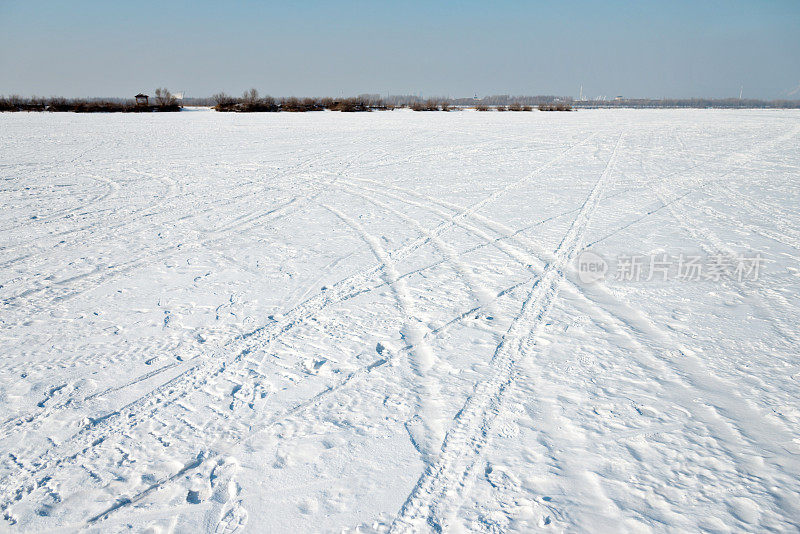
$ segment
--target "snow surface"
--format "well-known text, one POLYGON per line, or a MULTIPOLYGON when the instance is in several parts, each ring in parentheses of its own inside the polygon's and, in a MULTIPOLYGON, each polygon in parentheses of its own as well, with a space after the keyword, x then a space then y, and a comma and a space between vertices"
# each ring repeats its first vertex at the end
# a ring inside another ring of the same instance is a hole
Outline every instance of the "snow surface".
POLYGON ((531 532, 796 531, 800 526, 800 183, 800 114, 796 111, 584 110, 573 113, 416 113, 410 112, 271 114, 0 114, 0 353, 0 497, 3 531, 194 532, 426 531, 531 532), (583 284, 576 270, 577 257, 586 248, 609 260, 623 255, 760 254, 765 261, 759 279, 616 280, 583 284))

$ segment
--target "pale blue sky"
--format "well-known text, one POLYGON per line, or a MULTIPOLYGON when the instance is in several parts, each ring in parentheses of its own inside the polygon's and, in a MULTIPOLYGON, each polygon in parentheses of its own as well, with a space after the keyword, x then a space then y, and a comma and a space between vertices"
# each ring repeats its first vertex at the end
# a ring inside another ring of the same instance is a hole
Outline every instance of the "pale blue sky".
POLYGON ((800 83, 800 4, 799 0, 630 2, 528 2, 505 0, 490 2, 400 2, 365 1, 280 3, 247 1, 35 1, 0 0, 0 94, 87 96, 128 96, 163 85, 191 96, 206 96, 222 90, 236 95, 250 87, 275 96, 330 96, 378 93, 460 96, 495 94, 553 94, 577 96, 581 83, 586 95, 645 97, 738 96, 740 85, 746 98, 800 98, 800 91, 789 95, 800 83))

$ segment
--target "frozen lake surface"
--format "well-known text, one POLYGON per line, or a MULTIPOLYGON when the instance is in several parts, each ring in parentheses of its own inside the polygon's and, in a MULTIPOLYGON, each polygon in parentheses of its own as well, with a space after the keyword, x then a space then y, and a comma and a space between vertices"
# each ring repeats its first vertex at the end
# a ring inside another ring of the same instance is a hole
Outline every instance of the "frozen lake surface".
POLYGON ((800 117, 797 111, 589 110, 570 113, 409 112, 270 114, 0 114, 0 500, 3 531, 196 532, 427 531, 532 532, 794 531, 800 527, 800 117))

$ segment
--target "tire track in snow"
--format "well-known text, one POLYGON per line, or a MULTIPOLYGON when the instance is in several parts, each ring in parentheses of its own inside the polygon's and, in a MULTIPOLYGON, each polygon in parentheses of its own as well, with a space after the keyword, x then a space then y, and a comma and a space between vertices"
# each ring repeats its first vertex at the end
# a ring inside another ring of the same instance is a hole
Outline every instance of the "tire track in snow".
MULTIPOLYGON (((552 251, 544 250, 541 246, 522 236, 524 232, 580 211, 580 205, 518 229, 511 228, 498 221, 476 213, 469 217, 471 223, 460 221, 456 225, 483 242, 457 253, 458 256, 463 256, 486 247, 492 246, 516 263, 538 276, 543 269, 546 262, 553 259, 552 251), (491 235, 474 225, 480 225, 496 235, 491 235), (520 246, 512 245, 515 240, 520 246)), ((451 214, 434 207, 438 205, 457 213, 463 209, 463 207, 410 190, 370 180, 363 180, 383 188, 377 189, 359 185, 360 188, 394 199, 407 205, 421 208, 441 218, 448 218, 451 214), (411 197, 421 198, 429 204, 414 201, 389 192, 389 190, 398 191, 411 197)), ((445 263, 444 259, 404 274, 400 278, 408 277, 445 263)), ((610 199, 623 193, 606 196, 606 200, 610 199)))
MULTIPOLYGON (((46 296, 33 301, 25 300, 23 319, 28 320, 40 313, 47 311, 47 307, 55 303, 60 303, 91 291, 122 274, 151 264, 160 259, 167 259, 175 254, 199 245, 206 246, 224 239, 233 231, 253 224, 268 216, 271 220, 294 213, 286 211, 298 203, 299 197, 294 197, 288 201, 253 216, 243 218, 217 231, 185 243, 181 243, 145 253, 138 258, 116 265, 98 265, 91 271, 53 282, 38 288, 30 288, 18 294, 4 298, 2 304, 7 307, 31 296, 46 292, 46 296), (79 281, 78 288, 69 286, 79 281), (68 288, 60 292, 57 289, 63 286, 68 288)), ((315 187, 312 193, 306 197, 304 201, 313 200, 336 182, 337 177, 329 181, 315 187)))
MULTIPOLYGON (((192 198, 192 194, 186 193, 180 195, 167 196, 160 194, 155 198, 156 202, 119 215, 115 219, 122 219, 122 222, 111 224, 110 216, 103 216, 101 228, 105 231, 113 229, 126 228, 146 218, 171 213, 165 209, 168 203, 186 197, 192 198), (135 218, 130 216, 144 212, 142 216, 135 218)), ((149 172, 128 167, 121 169, 107 169, 108 174, 135 174, 166 183, 170 192, 185 189, 185 184, 181 185, 177 180, 149 172)), ((198 215, 220 208, 220 204, 229 204, 243 198, 251 198, 255 192, 251 189, 244 193, 236 194, 231 197, 217 197, 208 202, 206 208, 199 210, 194 210, 187 216, 176 219, 194 218, 198 215)), ((308 168, 315 158, 309 158, 269 176, 271 180, 308 168)), ((98 228, 97 221, 89 225, 40 236, 36 240, 43 239, 50 237, 60 237, 74 233, 98 228)), ((228 191, 237 191, 249 185, 260 185, 259 182, 250 181, 245 183, 236 183, 228 191)), ((1 249, 3 252, 17 248, 22 245, 14 245, 1 249)), ((112 215, 115 215, 124 208, 117 207, 112 215)), ((164 225, 167 221, 160 220, 156 224, 164 225)), ((100 235, 101 239, 111 237, 107 235, 100 235)), ((31 241, 26 241, 23 245, 30 245, 31 241)), ((84 238, 80 242, 87 242, 84 238)))
POLYGON ((780 233, 774 231, 761 225, 750 224, 738 218, 733 217, 707 205, 697 206, 697 209, 712 218, 723 221, 745 232, 757 234, 769 239, 800 251, 800 240, 794 242, 786 237, 792 235, 787 228, 781 229, 780 233))
MULTIPOLYGON (((274 321, 245 334, 238 335, 210 354, 187 362, 187 369, 176 376, 117 410, 93 421, 63 443, 48 448, 31 463, 36 467, 0 482, 0 511, 4 511, 45 482, 60 466, 84 455, 102 443, 110 433, 124 433, 125 429, 149 418, 152 414, 227 371, 228 366, 242 361, 243 356, 258 346, 262 347, 309 320, 327 306, 348 300, 373 289, 369 282, 382 273, 384 266, 379 264, 355 273, 335 283, 326 291, 317 294, 285 314, 281 321, 274 321)), ((515 187, 523 184, 564 158, 576 148, 583 145, 596 135, 592 134, 568 147, 527 175, 496 190, 487 196, 444 221, 430 231, 432 236, 437 236, 515 187)), ((388 254, 393 262, 408 256, 429 242, 431 236, 422 236, 388 254)))
MULTIPOLYGON (((17 415, 10 418, 0 424, 0 429, 8 431, 30 430, 31 425, 68 407, 75 399, 68 398, 46 410, 38 411, 24 415, 17 415)), ((121 390, 182 364, 184 362, 176 362, 153 371, 148 372, 141 376, 117 386, 108 388, 102 391, 94 393, 85 397, 84 401, 115 391, 121 390)), ((317 187, 313 194, 303 199, 305 203, 312 201, 339 179, 338 175, 331 180, 317 187)), ((257 217, 259 219, 272 214, 281 215, 297 198, 285 204, 276 207, 257 217)), ((145 263, 141 261, 134 261, 121 266, 121 272, 127 272, 145 263)), ((283 173, 295 171, 300 167, 306 167, 314 158, 310 158, 299 165, 292 167, 283 173)), ((206 242, 199 244, 204 246, 224 238, 224 235, 216 235, 206 242)), ((148 255, 158 254, 172 250, 172 246, 148 255)), ((64 299, 72 297, 84 292, 67 294, 64 299)), ((348 168, 354 163, 356 156, 344 168, 348 168)), ((173 254, 166 254, 164 258, 169 258, 173 254)), ((184 345, 185 341, 181 341, 178 346, 184 345)), ((212 248, 208 250, 217 253, 212 248)), ((82 274, 79 278, 86 276, 82 274)), ((94 289, 90 287, 87 291, 94 289)), ((248 223, 253 221, 248 219, 248 223)))
MULTIPOLYGON (((33 224, 39 226, 44 225, 55 220, 68 218, 77 213, 85 210, 100 203, 119 190, 119 184, 111 179, 94 175, 86 175, 90 178, 96 181, 107 185, 104 191, 90 198, 81 204, 70 208, 64 208, 53 213, 32 219, 28 216, 24 221, 23 225, 29 225, 33 224)), ((0 228, 0 233, 18 229, 22 224, 13 224, 11 226, 0 228)), ((88 190, 83 188, 82 193, 88 190)))
MULTIPOLYGON (((694 180, 687 173, 696 169, 706 167, 715 162, 722 162, 741 163, 742 154, 723 158, 708 157, 698 163, 699 159, 684 169, 671 171, 665 174, 658 173, 662 183, 668 178, 675 176, 685 177, 677 183, 671 183, 670 192, 682 187, 683 191, 669 195, 653 185, 652 176, 645 169, 644 160, 639 161, 643 174, 647 175, 647 179, 641 180, 638 183, 652 190, 660 204, 633 221, 629 222, 585 246, 589 248, 647 219, 656 213, 675 204, 683 201, 693 193, 702 192, 710 185, 718 185, 720 188, 730 190, 731 186, 721 180, 733 173, 738 169, 730 169, 719 177, 708 180, 694 180), (663 195, 659 196, 660 191, 663 195)), ((799 129, 793 133, 785 134, 765 143, 759 146, 764 148, 796 135, 799 129)), ((762 233, 766 237, 794 246, 780 239, 773 233, 762 233)), ((742 202, 757 204, 755 199, 745 198, 739 194, 742 202)), ((679 137, 675 137, 683 147, 684 152, 688 152, 685 144, 679 137)), ((751 157, 761 149, 750 151, 751 157)))
MULTIPOLYGON (((520 240, 520 234, 526 229, 514 230, 504 226, 497 222, 473 212, 467 219, 481 225, 498 235, 493 236, 468 222, 458 221, 456 225, 475 237, 485 241, 481 244, 465 252, 470 252, 484 246, 492 246, 525 268, 531 269, 534 261, 546 262, 541 256, 534 256, 528 251, 512 245, 506 242, 520 240)), ((365 189, 384 195, 406 204, 424 209, 439 217, 447 218, 452 215, 430 205, 406 199, 388 192, 366 187, 365 189)), ((563 216, 580 211, 580 206, 574 209, 538 222, 530 227, 535 227, 563 216)), ((444 202, 427 198, 428 203, 441 205, 457 212, 464 208, 444 202)), ((410 196, 426 197, 392 186, 384 186, 385 188, 399 190, 410 196)), ((552 253, 545 253, 550 261, 554 258, 552 253)))
MULTIPOLYGON (((346 185, 345 190, 351 194, 367 200, 386 212, 392 213, 415 228, 422 234, 430 237, 433 245, 443 257, 441 264, 450 264, 465 284, 466 289, 470 292, 477 305, 456 317, 440 328, 433 331, 428 330, 424 337, 437 333, 444 328, 464 319, 480 310, 485 310, 492 315, 497 314, 493 304, 497 297, 507 294, 511 289, 501 291, 498 295, 494 295, 468 268, 454 248, 439 237, 431 235, 429 231, 420 225, 418 221, 372 196, 346 185)), ((442 434, 437 434, 426 441, 413 427, 409 427, 407 422, 407 428, 415 446, 428 459, 432 453, 431 443, 441 444, 442 434), (423 441, 429 445, 421 447, 423 441)), ((458 222, 457 226, 475 230, 462 222, 458 222)), ((401 199, 396 198, 405 204, 418 205, 401 199)), ((426 417, 430 418, 435 411, 429 410, 426 417)), ((482 234, 491 243, 491 237, 482 234)), ((440 211, 434 210, 438 216, 442 216, 440 211)), ((396 282, 404 277, 396 277, 396 282)), ((376 190, 378 194, 385 194, 376 190)), ((444 214, 445 218, 451 214, 444 214)), ((517 287, 522 284, 518 284, 512 287, 517 287)), ((418 392, 418 398, 422 397, 418 392)), ((430 207, 420 206, 429 209, 430 207)), ((429 391, 425 394, 430 395, 429 391)))
MULTIPOLYGON (((196 457, 184 463, 189 469, 180 469, 180 475, 186 475, 215 459, 229 456, 235 447, 245 444, 250 440, 273 427, 303 413, 307 410, 318 405, 329 396, 335 393, 380 369, 384 369, 387 364, 391 365, 402 356, 415 348, 413 344, 407 344, 394 351, 384 346, 377 359, 350 372, 346 376, 327 386, 317 393, 270 417, 263 418, 264 406, 253 412, 247 433, 234 440, 227 437, 220 443, 209 446, 196 457)), ((179 476, 172 474, 149 486, 135 496, 122 498, 102 512, 93 516, 94 522, 104 521, 111 515, 131 505, 139 502, 148 495, 178 480, 179 476)), ((423 340, 426 342, 481 309, 479 305, 456 316, 451 320, 436 329, 427 331, 423 340)), ((530 282, 533 277, 529 276, 525 279, 501 290, 493 300, 497 300, 509 294, 516 289, 530 282)))
MULTIPOLYGON (((725 254, 729 257, 736 257, 737 253, 707 225, 698 224, 681 203, 666 201, 668 194, 662 182, 649 181, 654 192, 665 205, 676 222, 686 231, 709 256, 725 254)), ((800 343, 800 338, 795 334, 794 330, 774 313, 771 306, 764 305, 761 297, 765 297, 781 307, 791 316, 793 308, 784 296, 773 290, 763 286, 748 286, 728 280, 725 284, 745 296, 769 318, 774 329, 789 343, 793 345, 800 343)), ((757 147, 746 154, 739 154, 726 158, 726 161, 735 162, 739 160, 740 164, 715 179, 698 179, 693 180, 700 190, 720 182, 737 171, 742 165, 766 149, 792 139, 800 132, 800 128, 795 128, 790 131, 757 147)))
MULTIPOLYGON (((358 222, 332 207, 323 204, 323 206, 356 232, 366 242, 377 259, 384 265, 382 276, 394 294, 403 317, 403 325, 401 329, 401 337, 412 349, 408 350, 410 366, 417 379, 414 389, 416 395, 418 410, 416 416, 423 428, 421 434, 413 428, 408 428, 413 444, 425 458, 433 453, 436 445, 443 439, 442 427, 434 422, 441 417, 442 406, 438 399, 435 386, 432 382, 432 370, 440 365, 437 356, 426 340, 430 334, 430 330, 417 310, 405 281, 400 278, 394 262, 377 237, 370 234, 358 222)), ((423 233, 435 241, 439 239, 427 233, 423 233)))
MULTIPOLYGON (((130 227, 134 223, 147 218, 158 216, 154 219, 149 220, 149 227, 143 227, 138 231, 145 231, 157 225, 163 225, 165 221, 163 215, 172 213, 163 209, 167 202, 177 199, 174 195, 170 197, 158 198, 156 203, 130 212, 121 223, 109 224, 108 216, 104 218, 102 227, 105 233, 101 234, 99 240, 90 242, 94 244, 116 237, 107 232, 112 229, 118 230, 130 227), (140 212, 148 212, 138 218, 131 220, 130 215, 140 212)), ((298 200, 297 195, 284 204, 279 204, 266 210, 256 211, 233 221, 228 221, 228 225, 213 231, 207 231, 203 237, 198 236, 193 240, 180 246, 200 243, 204 239, 211 239, 211 242, 222 239, 232 231, 251 225, 266 217, 271 216, 278 210, 282 213, 290 205, 298 200)), ((202 209, 194 210, 189 214, 181 217, 173 216, 172 223, 188 219, 193 220, 204 213, 216 210, 220 204, 229 203, 240 198, 251 198, 254 194, 252 190, 243 194, 222 198, 214 198, 202 209)), ((39 287, 25 289, 16 295, 7 297, 2 301, 6 305, 20 298, 46 291, 60 283, 65 283, 73 280, 87 278, 84 274, 58 282, 46 283, 39 287)), ((291 174, 311 166, 315 158, 310 158, 270 176, 271 179, 291 174)), ((49 250, 43 250, 36 254, 27 254, 3 263, 2 268, 7 267, 23 259, 34 259, 47 258, 51 255, 49 250)), ((60 236, 88 229, 93 230, 97 228, 96 223, 76 229, 64 231, 50 236, 44 236, 39 239, 56 236, 60 236)), ((127 168, 126 172, 147 176, 161 181, 158 175, 127 168)), ((319 194, 321 187, 316 183, 311 196, 319 194)), ((45 280, 49 282, 50 277, 41 273, 39 281, 45 280)), ((104 270, 101 264, 94 269, 98 272, 104 270)), ((81 294, 92 289, 91 284, 88 289, 77 292, 81 294)), ((143 258, 153 256, 145 251, 143 258)), ((1 250, 6 251, 17 247, 13 246, 1 250)), ((172 180, 174 187, 178 187, 176 180, 172 180)), ((25 282, 29 284, 34 281, 30 279, 25 282)), ((87 246, 82 239, 81 246, 87 246)), ((42 311, 40 306, 38 311, 32 313, 37 313, 42 311)), ((327 183, 328 187, 335 179, 327 183)), ((98 273, 91 272, 87 274, 94 275, 98 273)), ((126 266, 132 262, 125 262, 126 266)), ((234 188, 240 189, 241 185, 234 188)), ((101 280, 107 279, 101 276, 101 280)), ((75 241, 69 244, 74 245, 75 241)), ((30 246, 26 241, 25 245, 30 246)), ((251 184, 256 182, 247 182, 251 184)))
MULTIPOLYGON (((92 289, 117 273, 124 272, 145 264, 144 261, 172 248, 193 245, 194 241, 163 249, 154 253, 146 254, 140 259, 127 262, 119 266, 112 266, 105 269, 100 266, 96 267, 94 271, 75 276, 37 288, 31 288, 3 299, 3 304, 7 306, 23 298, 48 290, 57 285, 63 285, 75 280, 92 279, 92 282, 87 281, 88 287, 52 297, 50 301, 45 302, 45 306, 56 301, 79 295, 92 289)), ((467 209, 465 213, 457 215, 456 219, 461 218, 482 207, 514 187, 518 186, 545 170, 564 157, 567 153, 591 139, 594 135, 590 136, 570 147, 525 177, 494 192, 471 208, 467 209)), ((296 197, 288 202, 264 213, 239 222, 223 229, 223 235, 214 237, 214 239, 222 239, 225 233, 269 215, 281 212, 298 199, 296 197)), ((313 199, 324 189, 319 187, 309 198, 313 199)), ((335 178, 326 185, 331 186, 336 180, 335 178)), ((43 311, 43 306, 39 306, 38 312, 43 311)), ((437 236, 443 229, 438 229, 437 236)))
MULTIPOLYGON (((645 317, 644 313, 638 310, 631 310, 629 305, 603 288, 591 287, 587 288, 576 280, 572 280, 574 272, 564 280, 566 288, 592 308, 592 312, 605 315, 611 318, 631 335, 644 335, 651 339, 665 340, 668 335, 651 323, 647 322, 646 326, 630 326, 640 323, 634 319, 639 316, 645 317), (622 316, 615 311, 621 306, 629 311, 622 316)), ((528 268, 537 275, 541 272, 541 267, 534 263, 546 261, 541 258, 547 253, 535 253, 531 251, 540 248, 529 243, 524 249, 509 248, 500 248, 509 258, 528 268)), ((488 238, 485 233, 479 231, 467 225, 461 227, 479 237, 488 238)), ((438 210, 418 203, 405 201, 399 197, 391 197, 415 206, 419 206, 440 214, 438 210)), ((501 223, 487 224, 487 228, 497 232, 504 231, 501 223), (494 228, 496 224, 500 229, 494 228)), ((500 294, 515 289, 523 284, 517 284, 504 290, 500 294)), ((418 193, 403 190, 407 195, 423 197, 418 193)), ((696 375, 692 377, 695 382, 702 383, 702 377, 696 375)), ((431 197, 430 202, 437 204, 447 204, 431 197)), ((479 309, 479 307, 464 313, 466 317, 479 309)), ((392 189, 401 190, 400 188, 385 186, 392 189)), ((507 233, 498 239, 509 237, 507 233)), ((488 242, 478 246, 488 246, 488 242)), ((452 320, 457 321, 464 316, 452 320)), ((489 218, 487 222, 494 222, 489 218)))
POLYGON ((497 348, 491 362, 491 375, 485 380, 478 383, 455 418, 446 436, 439 457, 425 469, 391 527, 390 532, 412 532, 428 526, 439 533, 447 528, 451 511, 459 500, 476 461, 486 444, 492 424, 497 415, 507 389, 513 384, 516 374, 517 360, 527 354, 526 338, 535 336, 542 326, 558 293, 563 273, 578 252, 592 216, 606 187, 611 180, 615 160, 622 134, 617 139, 605 170, 592 189, 555 252, 555 260, 547 265, 541 277, 532 285, 519 313, 497 348))
MULTIPOLYGON (((39 306, 41 308, 54 302, 64 300, 82 294, 95 288, 108 279, 122 272, 148 264, 147 259, 162 257, 166 259, 170 255, 164 256, 159 255, 171 250, 177 252, 181 247, 186 248, 198 244, 202 241, 213 242, 224 239, 228 233, 269 216, 277 217, 282 214, 299 199, 295 197, 288 201, 271 208, 255 216, 236 221, 211 234, 211 236, 204 236, 193 241, 170 246, 151 252, 146 252, 138 258, 119 265, 107 266, 99 265, 92 271, 56 281, 38 288, 29 288, 15 295, 10 296, 3 299, 3 304, 7 306, 21 299, 43 292, 47 292, 58 286, 63 286, 78 281, 86 280, 89 287, 77 289, 53 296, 50 300, 39 306)), ((309 198, 317 196, 322 189, 319 187, 309 198)), ((26 307, 35 305, 26 301, 26 307)), ((330 186, 334 182, 326 182, 325 186, 330 186)), ((38 312, 34 311, 29 316, 38 312)))
MULTIPOLYGON (((774 513, 783 514, 783 521, 800 514, 800 500, 794 495, 775 493, 775 487, 791 487, 800 475, 800 452, 791 433, 765 418, 761 410, 731 392, 736 389, 736 385, 713 374, 693 351, 680 346, 676 349, 672 336, 649 320, 646 315, 612 294, 602 285, 580 286, 575 285, 568 290, 577 290, 577 295, 594 306, 593 312, 609 318, 614 330, 626 336, 637 347, 632 354, 636 363, 646 370, 660 376, 666 371, 678 380, 659 380, 671 402, 685 409, 692 419, 705 426, 720 444, 726 456, 736 465, 746 466, 751 464, 753 454, 764 461, 765 473, 756 476, 746 468, 737 470, 741 479, 760 487, 757 491, 775 501, 774 513), (603 303, 611 303, 612 307, 605 307, 603 303), (786 458, 786 452, 790 452, 792 457, 786 458)), ((679 221, 688 218, 685 211, 672 215, 679 221)), ((727 246, 718 237, 715 243, 723 249, 727 246)), ((779 138, 785 140, 793 134, 779 138)))
MULTIPOLYGON (((712 373, 695 352, 674 340, 674 335, 652 321, 646 314, 615 295, 605 286, 600 284, 580 285, 565 288, 591 306, 595 323, 624 337, 631 347, 626 356, 649 375, 658 377, 659 396, 686 410, 691 419, 705 426, 737 468, 737 472, 746 485, 759 487, 761 492, 775 501, 776 509, 785 511, 789 517, 798 517, 800 513, 800 493, 781 495, 773 490, 777 487, 797 486, 800 479, 800 449, 790 429, 782 428, 767 419, 761 411, 733 392, 738 386, 712 373), (760 465, 761 472, 756 474, 750 469, 756 464, 760 465), (764 463, 753 462, 754 456, 764 463)), ((576 277, 576 273, 570 273, 568 277, 576 277)))
POLYGON ((471 294, 473 299, 484 307, 488 305, 493 298, 490 290, 482 283, 459 257, 458 253, 453 247, 438 236, 434 236, 415 219, 370 195, 351 187, 345 186, 344 190, 350 194, 364 199, 386 212, 391 213, 412 226, 422 235, 429 236, 433 245, 443 257, 444 263, 450 264, 462 280, 467 291, 471 294))
MULTIPOLYGON (((767 219, 777 223, 787 219, 792 220, 797 218, 797 214, 776 213, 776 208, 765 203, 758 199, 746 196, 737 190, 729 183, 722 183, 717 191, 722 193, 751 215, 755 215, 763 220, 767 219), (757 208, 751 210, 751 206, 757 208)), ((796 249, 800 249, 800 231, 782 224, 778 226, 778 232, 759 226, 746 225, 741 221, 736 221, 751 231, 757 232, 769 238, 796 249)), ((725 217, 730 216, 719 214, 725 217)))
MULTIPOLYGON (((108 217, 103 217, 103 230, 126 228, 137 221, 167 213, 166 211, 155 211, 169 200, 176 200, 179 196, 173 196, 159 201, 154 205, 150 205, 134 210, 125 216, 123 222, 115 224, 109 224, 108 217), (149 212, 136 219, 131 220, 129 215, 141 212, 149 212)), ((218 197, 213 199, 203 208, 172 220, 171 222, 193 219, 204 213, 220 209, 221 204, 229 204, 244 198, 252 198, 255 193, 252 189, 246 192, 229 197, 218 197)), ((313 167, 313 163, 320 163, 319 157, 310 156, 296 164, 271 174, 266 178, 273 180, 313 167)), ((41 236, 40 239, 61 236, 80 231, 97 229, 97 224, 92 224, 76 229, 67 230, 46 236, 41 236)), ((33 257, 48 257, 48 251, 42 251, 35 255, 27 254, 0 264, 0 268, 9 266, 19 261, 33 257)), ((239 228, 262 218, 266 214, 257 211, 250 213, 250 218, 240 224, 234 224, 228 231, 239 228)), ((137 174, 164 181, 158 175, 133 169, 126 169, 122 171, 137 174)), ((354 155, 349 162, 345 164, 345 170, 354 164, 357 157, 370 151, 366 150, 354 155)), ((245 184, 235 184, 231 190, 238 190, 247 185, 261 185, 260 182, 250 181, 245 184)), ((158 219, 151 222, 151 226, 166 224, 164 220, 158 219)), ((294 197, 302 197, 301 201, 309 198, 309 193, 303 190, 302 194, 294 197)), ((21 245, 15 245, 0 249, 3 252, 16 248, 21 245)), ((99 240, 110 239, 115 237, 103 234, 99 240)), ((213 234, 216 230, 208 230, 205 234, 213 234)), ((177 181, 170 181, 175 183, 177 188, 177 181)), ((334 178, 330 183, 336 182, 334 178)), ((80 241, 85 244, 85 239, 80 241)))
MULTIPOLYGON (((532 271, 536 277, 540 274, 544 261, 542 252, 532 255, 530 243, 527 249, 520 249, 509 244, 505 245, 499 242, 517 239, 517 234, 548 221, 579 211, 580 206, 517 230, 511 230, 498 223, 474 213, 470 218, 493 223, 487 226, 491 231, 499 233, 499 237, 493 237, 464 222, 458 222, 457 225, 466 231, 486 241, 456 255, 463 255, 487 246, 493 246, 518 264, 532 271), (535 262, 540 262, 541 266, 534 267, 535 262)), ((73 399, 69 398, 45 411, 36 412, 32 415, 16 416, 2 423, 0 428, 9 431, 16 431, 29 428, 29 424, 50 416, 67 407, 73 399)), ((119 385, 88 396, 83 400, 89 400, 107 393, 121 390, 182 364, 182 362, 176 362, 119 385)), ((463 207, 436 199, 410 190, 384 184, 383 187, 428 200, 431 203, 443 206, 458 213, 464 209, 463 207)), ((443 219, 452 215, 430 206, 404 199, 396 195, 362 186, 362 188, 381 194, 413 206, 421 207, 443 219)), ((442 327, 436 329, 431 332, 436 334, 443 329, 481 310, 484 305, 479 305, 464 312, 451 320, 442 327)), ((446 258, 422 268, 400 275, 399 280, 447 262, 446 258)), ((491 302, 529 281, 532 276, 521 282, 503 290, 497 295, 488 295, 491 302)), ((487 289, 481 288, 482 297, 475 300, 486 303, 487 289)), ((364 183, 382 184, 371 180, 351 179, 364 183)), ((386 281, 372 288, 374 290, 387 285, 386 281)), ((489 313, 497 314, 490 309, 489 313)))
MULTIPOLYGON (((233 443, 228 442, 225 446, 219 448, 212 446, 199 463, 192 460, 184 463, 192 466, 189 471, 199 469, 203 462, 228 455, 235 446, 245 443, 260 433, 291 418, 299 415, 308 409, 319 404, 327 397, 363 377, 367 376, 375 370, 394 360, 404 353, 413 350, 414 345, 407 345, 395 351, 385 350, 380 358, 349 373, 346 377, 327 387, 317 394, 287 410, 276 415, 266 421, 250 424, 250 431, 238 441, 233 443)), ((174 476, 170 476, 145 489, 142 493, 130 498, 125 498, 117 502, 104 512, 96 516, 104 520, 114 513, 133 504, 140 501, 155 489, 159 489, 177 480, 174 476)), ((434 336, 472 315, 483 307, 479 305, 458 315, 437 329, 426 332, 426 339, 434 336)), ((506 288, 497 293, 495 300, 509 294, 516 289, 529 282, 535 276, 530 276, 525 279, 506 288)), ((252 414, 253 421, 259 421, 261 411, 252 414)), ((182 473, 187 474, 188 470, 182 473)))
MULTIPOLYGON (((487 204, 495 200, 513 188, 518 186, 544 171, 565 157, 574 149, 589 141, 595 135, 590 135, 580 142, 568 148, 523 178, 505 186, 495 191, 488 196, 455 214, 449 216, 426 235, 420 237, 388 253, 392 260, 396 261, 406 257, 428 243, 432 237, 440 235, 487 204)), ((371 290, 369 281, 380 276, 384 265, 380 264, 359 271, 335 283, 325 293, 319 293, 286 314, 289 315, 299 314, 298 321, 302 322, 302 318, 308 313, 303 313, 306 309, 313 308, 315 312, 331 304, 345 301, 371 290)), ((272 323, 239 336, 242 340, 253 337, 267 337, 266 342, 270 339, 268 332, 275 328, 272 323)), ((280 330, 290 330, 296 323, 290 319, 280 330)))

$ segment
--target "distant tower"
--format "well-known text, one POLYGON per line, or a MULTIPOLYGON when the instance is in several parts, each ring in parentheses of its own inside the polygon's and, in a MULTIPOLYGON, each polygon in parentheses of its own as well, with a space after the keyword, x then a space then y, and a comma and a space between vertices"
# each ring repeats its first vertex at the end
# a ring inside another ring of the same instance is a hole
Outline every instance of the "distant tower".
POLYGON ((743 86, 740 86, 739 100, 741 101, 742 97, 743 90, 743 86))
POLYGON ((581 84, 580 88, 579 97, 579 101, 583 101, 583 88, 581 84))

